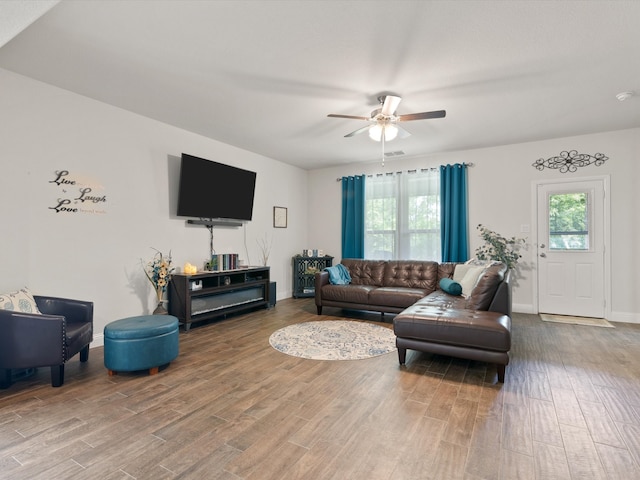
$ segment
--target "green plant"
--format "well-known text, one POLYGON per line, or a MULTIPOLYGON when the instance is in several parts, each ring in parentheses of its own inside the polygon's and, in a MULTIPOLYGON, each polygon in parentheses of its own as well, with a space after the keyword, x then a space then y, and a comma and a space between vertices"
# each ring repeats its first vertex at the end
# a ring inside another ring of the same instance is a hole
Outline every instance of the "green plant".
POLYGON ((494 260, 502 262, 510 269, 514 269, 521 257, 519 253, 519 248, 525 243, 525 239, 513 237, 507 238, 489 229, 480 223, 477 228, 481 237, 484 240, 485 244, 477 248, 475 252, 478 259, 483 260, 494 260))

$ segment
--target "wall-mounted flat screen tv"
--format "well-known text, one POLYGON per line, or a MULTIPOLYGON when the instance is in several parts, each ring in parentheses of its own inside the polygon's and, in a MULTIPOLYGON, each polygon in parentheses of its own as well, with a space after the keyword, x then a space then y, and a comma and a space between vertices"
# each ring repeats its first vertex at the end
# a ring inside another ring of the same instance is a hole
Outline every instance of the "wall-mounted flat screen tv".
POLYGON ((181 165, 177 213, 178 216, 214 219, 251 220, 252 216, 255 188, 256 174, 257 173, 183 153, 181 159, 181 165))

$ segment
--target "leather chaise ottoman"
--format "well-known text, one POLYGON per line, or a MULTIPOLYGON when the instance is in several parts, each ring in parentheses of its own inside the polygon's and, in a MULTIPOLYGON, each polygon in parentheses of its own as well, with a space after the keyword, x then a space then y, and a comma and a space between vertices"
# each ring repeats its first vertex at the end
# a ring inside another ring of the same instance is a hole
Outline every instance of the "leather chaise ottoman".
POLYGON ((509 361, 509 352, 511 345, 511 317, 498 312, 454 309, 422 304, 419 302, 397 315, 393 320, 400 365, 405 365, 406 351, 408 349, 486 362, 497 365, 498 381, 504 383, 505 368, 509 361))
POLYGON ((179 325, 178 320, 175 316, 167 315, 145 315, 126 318, 109 323, 104 327, 104 364, 110 376, 115 375, 117 371, 126 372, 148 370, 150 375, 156 374, 161 366, 167 365, 178 356, 179 346, 179 325))

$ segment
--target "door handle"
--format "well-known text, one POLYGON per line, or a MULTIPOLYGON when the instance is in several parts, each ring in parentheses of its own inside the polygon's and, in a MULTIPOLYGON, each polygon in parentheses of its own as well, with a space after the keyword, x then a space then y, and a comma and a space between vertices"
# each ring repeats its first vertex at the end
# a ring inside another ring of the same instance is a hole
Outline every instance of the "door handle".
POLYGON ((540 244, 540 248, 545 248, 545 244, 540 244))
POLYGON ((546 254, 544 252, 539 255, 539 256, 545 258, 546 258, 546 254))

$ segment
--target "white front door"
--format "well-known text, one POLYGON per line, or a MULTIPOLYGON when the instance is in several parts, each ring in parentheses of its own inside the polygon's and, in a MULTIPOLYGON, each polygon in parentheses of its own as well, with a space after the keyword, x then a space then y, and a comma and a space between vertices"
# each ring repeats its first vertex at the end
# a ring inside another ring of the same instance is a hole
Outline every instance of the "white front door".
POLYGON ((603 318, 605 310, 605 245, 604 198, 605 188, 603 179, 590 179, 553 183, 542 183, 537 185, 537 225, 538 309, 540 313, 603 318))

